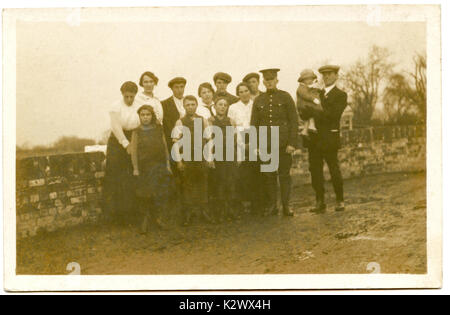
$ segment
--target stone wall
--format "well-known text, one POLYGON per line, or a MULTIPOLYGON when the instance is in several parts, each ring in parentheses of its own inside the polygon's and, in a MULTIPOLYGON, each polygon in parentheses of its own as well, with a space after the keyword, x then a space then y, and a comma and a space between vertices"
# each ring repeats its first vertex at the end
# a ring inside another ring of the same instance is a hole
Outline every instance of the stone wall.
MULTIPOLYGON (((97 220, 101 212, 102 200, 102 182, 104 175, 104 165, 105 157, 102 152, 84 153, 25 158, 16 161, 16 192, 17 234, 19 238, 34 236, 41 231, 50 231, 97 220)), ((426 140, 424 126, 403 126, 401 127, 390 127, 359 129, 343 131, 341 135, 342 145, 339 155, 342 173, 344 178, 389 172, 414 171, 426 171, 426 140)), ((300 149, 295 156, 292 173, 300 183, 310 183, 307 152, 305 149, 300 149)))
MULTIPOLYGON (((354 177, 374 174, 394 172, 426 171, 426 139, 424 126, 396 126, 394 127, 385 127, 358 129, 343 131, 341 133, 341 139, 342 147, 338 153, 342 174, 344 179, 354 177)), ((302 149, 299 153, 294 156, 294 161, 291 173, 295 175, 302 175, 297 178, 300 183, 310 183, 311 180, 309 170, 307 149, 302 149)), ((330 179, 327 166, 325 166, 325 178, 330 179)))
POLYGON ((19 238, 36 235, 39 231, 49 231, 90 221, 95 221, 101 212, 102 188, 102 178, 104 177, 103 164, 105 157, 100 151, 91 153, 68 154, 27 158, 16 161, 16 193, 17 233, 19 238))

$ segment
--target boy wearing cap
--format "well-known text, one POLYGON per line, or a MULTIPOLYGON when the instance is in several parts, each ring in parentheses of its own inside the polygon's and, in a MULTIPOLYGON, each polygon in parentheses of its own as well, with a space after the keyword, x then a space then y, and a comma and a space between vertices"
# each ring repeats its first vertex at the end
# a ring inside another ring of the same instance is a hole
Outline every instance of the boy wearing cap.
POLYGON ((283 214, 287 216, 293 216, 293 213, 289 206, 291 183, 290 171, 292 164, 292 156, 297 145, 298 117, 296 110, 294 101, 288 92, 277 89, 278 80, 277 75, 278 69, 266 69, 260 71, 263 75, 263 82, 267 89, 266 91, 256 98, 252 110, 251 125, 256 127, 265 126, 268 128, 267 133, 268 136, 267 143, 268 150, 279 150, 279 164, 276 172, 271 172, 263 173, 265 190, 268 200, 267 206, 265 210, 265 215, 269 214, 278 215, 277 196, 277 179, 279 179, 283 214), (279 131, 278 147, 271 149, 271 127, 278 127, 279 131))
POLYGON ((214 75, 213 80, 215 85, 217 89, 216 93, 214 95, 214 103, 220 97, 225 97, 227 100, 229 105, 233 104, 239 101, 239 98, 226 91, 229 84, 232 80, 231 76, 228 74, 223 72, 219 72, 214 75))
POLYGON ((168 147, 170 153, 172 146, 171 134, 176 122, 177 122, 180 117, 184 116, 185 112, 183 105, 183 100, 185 87, 186 83, 186 79, 182 77, 176 77, 169 81, 168 86, 172 91, 173 95, 162 102, 163 114, 163 127, 168 147))
POLYGON ((336 211, 343 211, 345 208, 344 203, 343 186, 343 182, 338 160, 338 150, 340 147, 340 120, 343 112, 347 105, 347 94, 335 86, 338 79, 339 66, 331 65, 326 65, 319 69, 325 84, 325 89, 321 94, 321 107, 305 105, 314 117, 317 129, 317 135, 311 138, 310 144, 308 148, 309 154, 309 166, 311 174, 313 188, 316 194, 316 206, 310 211, 316 213, 324 213, 326 210, 324 199, 325 194, 323 168, 324 160, 327 164, 330 172, 332 182, 336 196, 336 211))
POLYGON ((260 75, 257 73, 253 73, 255 72, 251 73, 250 73, 245 76, 242 81, 248 84, 250 91, 251 96, 251 100, 254 101, 256 97, 260 95, 263 92, 259 90, 260 79, 260 75))

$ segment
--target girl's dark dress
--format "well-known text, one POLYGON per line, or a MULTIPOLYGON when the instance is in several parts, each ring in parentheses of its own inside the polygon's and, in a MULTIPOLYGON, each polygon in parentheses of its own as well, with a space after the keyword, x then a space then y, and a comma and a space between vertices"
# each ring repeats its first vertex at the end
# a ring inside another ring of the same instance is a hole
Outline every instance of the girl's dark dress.
POLYGON ((133 133, 132 145, 135 145, 139 174, 137 182, 136 193, 140 199, 150 199, 154 206, 158 208, 162 207, 166 204, 171 186, 171 178, 167 168, 166 147, 163 138, 163 131, 161 125, 153 125, 149 127, 139 126, 133 133))

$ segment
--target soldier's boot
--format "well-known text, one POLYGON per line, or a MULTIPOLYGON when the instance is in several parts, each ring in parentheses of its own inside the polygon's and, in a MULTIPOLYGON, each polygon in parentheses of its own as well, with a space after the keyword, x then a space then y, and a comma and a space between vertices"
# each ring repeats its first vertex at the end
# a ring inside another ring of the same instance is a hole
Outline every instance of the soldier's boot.
POLYGON ((278 215, 278 210, 277 199, 277 176, 274 174, 267 174, 266 181, 267 204, 266 210, 264 214, 264 216, 271 215, 278 215))
POLYGON ((289 205, 291 188, 291 180, 290 176, 280 176, 280 188, 281 198, 283 210, 283 214, 286 216, 293 216, 294 212, 291 210, 289 205))
POLYGON ((280 176, 280 184, 281 198, 281 202, 283 206, 283 214, 286 216, 290 217, 294 216, 294 213, 289 206, 289 202, 291 198, 291 177, 289 176, 280 176))

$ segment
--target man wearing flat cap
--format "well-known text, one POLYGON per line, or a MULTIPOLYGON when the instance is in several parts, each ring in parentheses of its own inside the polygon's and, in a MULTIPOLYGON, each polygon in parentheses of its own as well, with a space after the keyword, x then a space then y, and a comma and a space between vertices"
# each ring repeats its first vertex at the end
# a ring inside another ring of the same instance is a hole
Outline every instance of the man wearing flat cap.
POLYGON ((278 80, 277 75, 278 69, 266 69, 260 71, 263 76, 263 82, 267 90, 255 99, 252 111, 251 125, 255 126, 257 129, 261 126, 267 126, 268 130, 267 146, 269 150, 279 150, 279 160, 278 171, 272 172, 262 173, 264 180, 264 189, 268 199, 265 211, 265 215, 269 214, 278 215, 277 196, 277 178, 280 183, 281 199, 283 210, 283 214, 287 216, 293 216, 293 213, 289 206, 291 186, 290 170, 292 165, 292 156, 297 145, 298 118, 294 101, 288 92, 277 89, 278 80), (279 139, 277 147, 271 147, 271 126, 279 128, 279 139))
POLYGON ((305 105, 307 109, 301 114, 301 118, 304 119, 312 115, 318 132, 310 136, 310 142, 308 147, 309 157, 309 168, 311 173, 312 185, 316 195, 316 206, 310 211, 316 213, 322 213, 326 212, 323 167, 324 161, 327 163, 336 196, 336 211, 343 211, 345 208, 344 203, 343 182, 338 160, 338 150, 340 147, 340 123, 341 117, 347 105, 347 94, 335 86, 338 79, 338 74, 340 67, 335 65, 326 65, 319 69, 325 84, 325 89, 320 95, 320 102, 321 106, 313 106, 305 105))
POLYGON ((259 90, 260 79, 260 75, 257 73, 253 72, 248 74, 243 78, 243 80, 242 81, 248 84, 248 85, 250 89, 251 99, 254 101, 256 97, 260 95, 263 92, 259 90))
POLYGON ((228 74, 223 72, 219 72, 214 75, 213 80, 217 90, 214 95, 214 99, 213 97, 214 103, 220 97, 224 97, 227 99, 228 103, 229 106, 239 101, 239 98, 235 96, 228 92, 227 93, 227 88, 229 84, 232 80, 231 76, 228 74))
MULTIPOLYGON (((183 106, 184 91, 186 83, 186 79, 182 77, 176 77, 169 81, 168 86, 172 91, 173 95, 162 102, 163 114, 163 129, 167 144, 169 152, 170 153, 173 145, 171 134, 174 127, 176 123, 179 119, 185 115, 185 110, 183 106)), ((172 171, 175 178, 178 194, 181 195, 181 187, 179 179, 179 171, 177 167, 170 154, 170 162, 172 171)))

